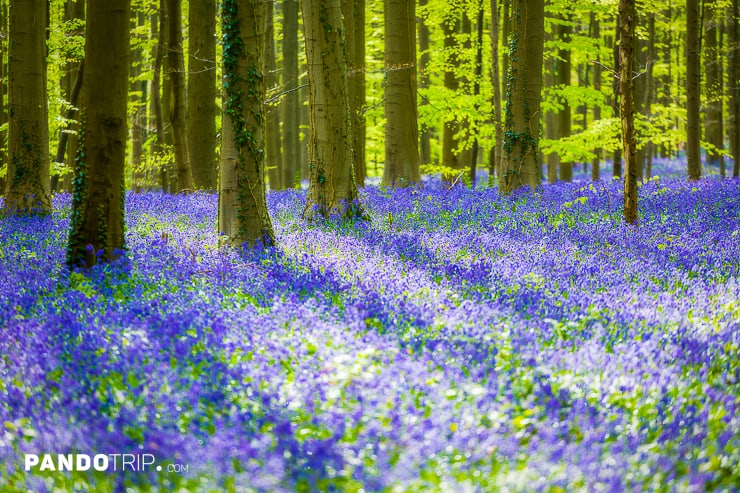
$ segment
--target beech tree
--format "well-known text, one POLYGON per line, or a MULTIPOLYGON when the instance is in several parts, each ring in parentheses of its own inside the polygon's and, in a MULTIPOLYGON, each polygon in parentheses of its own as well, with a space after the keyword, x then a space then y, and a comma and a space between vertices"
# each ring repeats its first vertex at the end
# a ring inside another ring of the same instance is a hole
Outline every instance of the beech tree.
POLYGON ((634 131, 633 89, 633 58, 634 38, 636 19, 635 0, 619 0, 619 29, 620 33, 619 58, 619 79, 620 111, 621 115, 623 150, 625 161, 624 200, 624 218, 627 223, 634 224, 638 222, 637 195, 637 168, 636 145, 634 131))
POLYGON ((121 255, 124 247, 124 167, 127 131, 127 105, 130 45, 129 45, 130 0, 87 0, 85 46, 86 51, 81 106, 82 123, 75 166, 74 186, 67 253, 67 264, 71 267, 82 266, 91 267, 101 260, 111 260, 121 255))
POLYGON ((280 183, 282 188, 293 188, 300 173, 301 164, 300 123, 301 102, 299 96, 299 63, 298 59, 299 51, 298 35, 299 27, 299 5, 298 0, 283 0, 283 36, 282 40, 283 60, 283 74, 284 100, 282 104, 283 126, 282 131, 283 153, 283 164, 280 183))
POLYGON ((700 81, 701 77, 700 66, 700 15, 699 0, 686 0, 686 20, 687 24, 686 43, 686 83, 687 105, 687 133, 686 154, 688 170, 688 176, 690 180, 698 180, 701 176, 701 155, 700 142, 701 138, 700 115, 700 81))
POLYGON ((51 208, 48 115, 46 64, 46 39, 43 27, 46 23, 46 5, 44 0, 12 0, 9 9, 9 100, 9 139, 8 168, 5 195, 5 210, 14 214, 47 213, 51 208))
POLYGON ((216 39, 215 35, 216 19, 216 0, 198 0, 189 2, 189 18, 188 33, 189 37, 187 91, 187 140, 193 180, 197 188, 208 190, 216 190, 216 106, 214 102, 216 98, 216 39))
POLYGON ((183 52, 181 0, 167 0, 168 22, 168 56, 169 74, 172 94, 170 100, 170 121, 172 126, 178 191, 193 191, 193 182, 186 129, 185 74, 183 52))
POLYGON ((346 52, 340 0, 300 0, 304 24, 309 87, 310 134, 309 153, 309 188, 304 216, 310 218, 318 214, 326 217, 335 214, 342 217, 351 217, 363 214, 358 201, 358 190, 354 175, 351 122, 348 97, 346 52))
POLYGON ((544 40, 544 0, 513 0, 511 8, 511 38, 509 44, 509 64, 506 82, 505 130, 504 135, 502 173, 499 186, 503 194, 508 194, 521 187, 528 186, 534 189, 541 183, 540 163, 537 150, 539 130, 544 40))
POLYGON ((219 188, 218 229, 220 234, 226 235, 229 243, 235 246, 246 245, 253 248, 259 245, 272 245, 275 240, 271 221, 267 210, 264 159, 264 106, 265 92, 262 56, 264 45, 264 23, 265 7, 261 0, 224 0, 222 4, 223 56, 223 102, 222 143, 219 188))
POLYGON ((405 186, 420 181, 419 166, 416 72, 415 0, 385 0, 384 5, 385 27, 385 62, 386 78, 384 103, 386 120, 385 135, 385 166, 382 184, 386 186, 405 186))

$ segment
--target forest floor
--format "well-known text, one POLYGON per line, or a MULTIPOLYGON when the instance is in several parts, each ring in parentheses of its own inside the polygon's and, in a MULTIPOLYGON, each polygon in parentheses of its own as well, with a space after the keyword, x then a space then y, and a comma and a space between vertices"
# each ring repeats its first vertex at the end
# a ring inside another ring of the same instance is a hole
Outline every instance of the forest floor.
POLYGON ((55 195, 53 213, 46 218, 0 218, 0 424, 0 492, 144 491, 415 491, 692 491, 740 490, 740 181, 711 177, 692 184, 681 177, 686 163, 660 161, 653 172, 662 175, 639 186, 640 222, 638 227, 623 224, 621 180, 547 185, 534 193, 500 197, 495 190, 435 186, 390 191, 367 186, 360 194, 371 221, 339 223, 301 221, 305 192, 287 191, 267 194, 279 247, 250 254, 219 246, 216 231, 217 196, 208 194, 174 196, 152 193, 127 195, 127 261, 95 268, 87 274, 65 271, 64 259, 71 200, 68 194, 55 195), (59 453, 93 458, 90 470, 60 471, 59 453))

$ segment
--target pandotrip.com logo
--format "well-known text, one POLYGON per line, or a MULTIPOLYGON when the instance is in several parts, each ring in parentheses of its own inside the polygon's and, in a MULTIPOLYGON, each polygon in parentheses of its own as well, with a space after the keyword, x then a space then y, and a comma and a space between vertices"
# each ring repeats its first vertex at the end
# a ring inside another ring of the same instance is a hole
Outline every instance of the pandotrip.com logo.
POLYGON ((141 454, 114 453, 107 454, 25 454, 24 461, 24 471, 29 472, 54 472, 77 471, 122 472, 145 472, 154 470, 180 473, 187 472, 189 468, 188 464, 170 463, 163 463, 157 460, 154 454, 145 453, 141 454))

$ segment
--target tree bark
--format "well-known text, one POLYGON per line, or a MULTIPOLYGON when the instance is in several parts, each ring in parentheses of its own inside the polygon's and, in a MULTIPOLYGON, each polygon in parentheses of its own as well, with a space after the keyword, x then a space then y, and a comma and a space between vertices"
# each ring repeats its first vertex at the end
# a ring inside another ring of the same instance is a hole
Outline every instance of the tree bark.
POLYGON ((264 30, 265 7, 261 0, 224 0, 222 4, 222 29, 224 42, 223 69, 224 74, 222 148, 219 187, 218 229, 220 234, 225 235, 231 245, 238 246, 245 245, 252 248, 274 244, 275 238, 266 203, 266 194, 264 162, 264 101, 265 93, 262 56, 264 49, 264 30))
MULTIPOLYGON (((152 24, 157 26, 157 42, 155 50, 152 85, 151 92, 152 111, 156 135, 156 139, 153 144, 152 153, 155 159, 161 160, 165 149, 165 135, 164 114, 162 100, 162 69, 165 57, 166 45, 166 31, 167 19, 166 0, 159 0, 160 8, 158 18, 152 24)), ((159 176, 160 186, 163 192, 169 192, 169 172, 167 163, 159 162, 159 176)))
POLYGON ((301 164, 301 150, 299 126, 301 106, 299 88, 298 37, 298 27, 299 5, 298 0, 283 0, 283 7, 283 80, 285 96, 283 102, 283 135, 283 165, 281 177, 281 186, 285 188, 293 188, 299 179, 301 164))
POLYGON ((493 116, 495 131, 495 143, 489 153, 489 186, 494 186, 494 177, 500 174, 500 163, 502 155, 503 131, 501 116, 501 67, 499 61, 500 56, 499 45, 499 32, 500 20, 497 0, 491 0, 492 17, 491 32, 492 66, 492 81, 493 89, 492 93, 493 101, 493 116))
POLYGON ((187 140, 193 180, 196 188, 207 190, 215 190, 217 185, 216 174, 217 170, 216 147, 216 59, 216 0, 198 0, 189 2, 188 53, 187 102, 187 140))
POLYGON ((728 61, 729 91, 731 110, 729 139, 731 146, 731 151, 733 158, 733 177, 740 177, 740 25, 738 21, 740 20, 740 11, 739 0, 732 0, 732 8, 730 14, 728 30, 729 37, 728 42, 728 48, 729 52, 728 61))
MULTIPOLYGON (((419 53, 418 68, 419 77, 418 82, 419 87, 422 91, 422 99, 419 104, 423 106, 428 104, 428 100, 424 96, 426 91, 430 86, 430 79, 428 71, 430 60, 430 34, 429 27, 424 19, 420 19, 418 26, 419 53)), ((431 144, 432 128, 422 123, 420 131, 420 160, 421 164, 429 164, 432 162, 431 153, 431 144)), ((427 6, 428 0, 419 0, 419 7, 427 6)))
MULTIPOLYGON (((266 149, 265 166, 269 180, 269 186, 271 190, 282 190, 281 179, 282 157, 279 107, 275 104, 267 104, 265 108, 265 145, 266 149)), ((266 2, 264 41, 264 72, 265 88, 268 93, 275 92, 280 88, 275 50, 274 21, 274 11, 272 2, 266 2)))
POLYGON ((358 191, 354 175, 352 156, 352 137, 347 85, 346 49, 342 21, 340 0, 301 0, 305 34, 305 43, 309 85, 310 136, 309 155, 309 187, 304 217, 311 218, 318 214, 322 216, 356 217, 364 215, 358 200, 358 191))
MULTIPOLYGON (((447 97, 452 98, 459 91, 459 79, 454 70, 459 65, 457 34, 461 28, 461 14, 458 9, 451 5, 445 14, 442 26, 444 38, 444 55, 445 59, 444 82, 447 97)), ((445 117, 442 144, 442 165, 453 170, 459 170, 464 167, 459 154, 459 144, 457 136, 461 127, 456 115, 445 117)), ((456 176, 446 175, 442 178, 451 182, 456 176)))
POLYGON ((624 220, 630 224, 636 224, 638 220, 637 176, 636 149, 634 130, 633 87, 633 60, 634 34, 636 21, 635 0, 619 0, 620 43, 619 48, 620 60, 619 84, 623 147, 626 169, 624 184, 624 220))
POLYGON ((705 0, 704 8, 705 12, 704 22, 706 43, 704 52, 705 56, 705 82, 707 106, 704 122, 706 140, 711 146, 707 151, 707 164, 719 167, 721 176, 725 176, 724 158, 721 152, 723 148, 723 115, 722 100, 723 80, 722 61, 719 56, 720 35, 721 31, 717 9, 716 0, 705 0))
MULTIPOLYGON (((76 76, 73 85, 69 94, 68 93, 70 107, 67 110, 64 116, 67 121, 72 120, 77 114, 77 108, 82 87, 84 71, 84 59, 77 64, 76 76)), ((65 157, 70 134, 70 130, 66 129, 60 135, 54 160, 55 163, 64 163, 65 157)), ((56 191, 58 186, 59 179, 59 175, 54 175, 51 179, 51 191, 56 191)))
POLYGON ((687 104, 687 138, 686 151, 688 170, 688 176, 690 180, 697 180, 701 178, 700 140, 701 136, 700 123, 700 98, 701 84, 700 55, 701 51, 700 34, 700 17, 699 0, 686 0, 687 31, 686 38, 686 82, 687 104))
POLYGON ((386 76, 384 106, 386 119, 385 134, 385 165, 382 184, 386 186, 402 187, 419 181, 418 121, 417 114, 415 1, 411 0, 384 0, 385 31, 385 64, 386 76))
POLYGON ((11 214, 48 213, 51 208, 50 174, 46 64, 46 44, 45 29, 39 27, 46 25, 46 6, 44 0, 12 0, 9 9, 9 93, 8 97, 9 133, 8 151, 9 155, 5 197, 5 210, 11 214))
POLYGON ((526 185, 532 189, 540 185, 541 177, 540 166, 537 148, 538 144, 544 41, 544 0, 513 0, 511 15, 511 38, 509 44, 509 54, 510 66, 506 83, 507 100, 505 115, 505 126, 503 175, 500 184, 502 193, 507 194, 526 185))
MULTIPOLYGON (((621 42, 620 38, 621 34, 620 27, 620 16, 617 16, 615 34, 613 46, 614 64, 614 74, 621 74, 620 49, 621 42)), ((613 81, 613 100, 612 98, 614 117, 620 117, 620 80, 616 76, 613 81)), ((622 148, 616 148, 613 153, 613 177, 617 178, 621 178, 622 172, 622 148)))
MULTIPOLYGON (((2 128, 8 121, 8 117, 7 108, 5 102, 8 89, 7 80, 7 65, 5 61, 8 46, 5 39, 0 39, 0 168, 7 166, 8 157, 6 144, 8 136, 7 130, 2 128)), ((6 32, 8 24, 7 4, 3 2, 0 6, 0 25, 3 32, 6 32)), ((6 182, 4 176, 0 176, 0 193, 4 195, 6 182)))
POLYGON ((170 116, 174 141, 174 150, 178 192, 192 191, 194 187, 189 154, 186 124, 186 112, 184 54, 182 35, 182 23, 181 0, 168 0, 168 61, 172 95, 171 99, 170 116))
MULTIPOLYGON (((476 46, 475 69, 475 74, 473 86, 473 93, 474 97, 477 101, 481 91, 481 82, 483 66, 483 45, 484 15, 483 0, 478 0, 477 6, 476 31, 476 46)), ((469 178, 472 187, 475 188, 479 150, 480 145, 478 137, 474 135, 473 148, 472 146, 470 165, 470 174, 469 178)), ((480 107, 476 102, 475 109, 476 114, 480 112, 480 107)))
MULTIPOLYGON (((567 47, 558 49, 558 54, 556 78, 556 83, 560 89, 565 89, 570 85, 571 69, 571 53, 570 48, 567 47)), ((557 133, 558 139, 563 139, 571 135, 571 110, 570 105, 566 97, 562 97, 562 107, 559 111, 557 117, 557 133)), ((564 160, 561 155, 559 159, 559 179, 566 182, 572 182, 573 165, 572 161, 564 160)), ((569 43, 572 32, 569 18, 564 18, 563 21, 569 24, 562 24, 558 26, 558 39, 562 42, 569 43)))
POLYGON ((355 177, 358 186, 363 186, 367 175, 365 163, 365 142, 366 130, 364 112, 366 87, 365 82, 365 37, 364 33, 365 25, 365 0, 342 0, 343 19, 345 23, 344 28, 348 50, 348 94, 352 124, 352 146, 355 177))
MULTIPOLYGON (((595 155, 591 163, 591 180, 596 181, 600 179, 600 164, 603 151, 600 147, 594 150, 595 155)), ((600 57, 597 57, 596 63, 594 65, 594 90, 601 91, 602 74, 600 57)), ((594 18, 592 36, 596 39, 598 44, 601 45, 601 40, 600 25, 598 19, 594 18)), ((593 121, 595 122, 601 119, 601 104, 596 104, 593 108, 593 121)))
POLYGON ((129 32, 130 10, 129 0, 108 0, 104 2, 87 0, 86 52, 81 111, 82 117, 82 129, 76 163, 70 232, 67 250, 67 264, 71 267, 91 267, 99 261, 113 260, 124 252, 124 169, 127 134, 126 130, 129 63, 129 32))

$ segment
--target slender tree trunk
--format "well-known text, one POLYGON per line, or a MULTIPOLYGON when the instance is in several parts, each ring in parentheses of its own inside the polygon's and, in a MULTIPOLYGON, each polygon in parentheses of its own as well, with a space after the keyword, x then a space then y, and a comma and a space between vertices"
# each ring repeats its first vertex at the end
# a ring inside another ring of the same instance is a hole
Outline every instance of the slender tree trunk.
POLYGON ((728 46, 729 55, 728 60, 729 92, 731 109, 730 122, 730 133, 729 137, 733 159, 733 177, 740 177, 740 22, 740 11, 739 0, 732 0, 732 6, 728 29, 729 33, 728 46))
POLYGON ((493 186, 495 176, 500 174, 500 161, 502 156, 503 130, 501 115, 501 70, 499 60, 500 56, 499 47, 499 28, 500 24, 497 0, 491 0, 492 17, 491 32, 492 64, 492 81, 493 89, 492 93, 493 101, 493 116, 495 132, 495 144, 491 149, 489 155, 489 186, 493 186))
POLYGON ((283 130, 282 134, 283 144, 283 164, 281 176, 281 187, 292 188, 296 185, 299 176, 301 163, 301 149, 299 129, 301 108, 299 86, 298 39, 298 26, 299 5, 298 0, 284 0, 282 4, 283 8, 283 37, 282 41, 283 61, 283 80, 285 96, 283 102, 283 130))
MULTIPOLYGON (((141 80, 143 57, 142 43, 140 42, 131 48, 130 84, 130 105, 134 108, 130 113, 130 129, 132 148, 131 158, 133 190, 138 193, 142 191, 145 184, 143 164, 145 133, 146 101, 146 81, 141 80)), ((138 28, 145 25, 146 19, 143 11, 133 14, 132 28, 138 28)))
MULTIPOLYGON (((558 178, 560 163, 560 155, 556 152, 552 152, 545 156, 546 164, 547 181, 552 184, 556 182, 558 178)), ((557 114, 554 109, 546 112, 544 117, 545 129, 545 137, 549 140, 556 140, 559 134, 557 114)), ((555 59, 553 58, 548 60, 544 70, 544 79, 545 87, 550 88, 554 88, 555 84, 556 68, 557 64, 555 59)))
POLYGON ((172 95, 171 99, 170 118, 173 133, 175 161, 177 176, 177 188, 179 192, 192 191, 194 187, 189 154, 186 126, 186 112, 184 54, 182 35, 182 23, 181 0, 168 0, 168 61, 172 95))
MULTIPOLYGON (((444 38, 444 55, 445 59, 444 86, 448 98, 453 98, 459 90, 460 81, 454 70, 460 62, 458 54, 460 47, 458 46, 457 35, 461 28, 461 12, 452 5, 445 14, 442 26, 444 38)), ((461 161, 459 153, 459 142, 457 136, 460 132, 461 126, 458 117, 454 116, 444 122, 442 148, 442 165, 454 170, 462 169, 465 165, 461 161)), ((452 181, 456 176, 446 175, 442 179, 452 181)))
POLYGON ((154 115, 156 134, 156 139, 153 146, 152 153, 159 162, 159 179, 161 188, 163 192, 169 192, 168 164, 162 161, 165 148, 165 137, 164 114, 162 100, 162 79, 161 75, 166 51, 166 29, 167 21, 166 0, 159 0, 160 7, 157 22, 157 44, 155 50, 155 55, 153 71, 152 90, 152 112, 154 115))
POLYGON ((112 260, 121 255, 124 247, 124 199, 123 195, 129 65, 129 37, 130 7, 129 0, 108 0, 104 2, 88 0, 86 14, 86 63, 83 82, 82 111, 82 130, 76 165, 70 232, 67 250, 67 264, 72 267, 81 266, 91 267, 100 260, 112 260))
POLYGON ((620 90, 620 103, 623 147, 626 164, 626 170, 624 184, 624 220, 630 224, 637 224, 638 216, 636 145, 634 131, 633 86, 633 61, 634 33, 637 20, 634 0, 619 0, 620 42, 619 48, 620 58, 619 86, 620 90))
MULTIPOLYGON (((669 29, 662 33, 662 41, 661 60, 667 69, 660 78, 660 84, 659 101, 663 106, 668 107, 672 104, 672 93, 671 89, 672 83, 672 75, 671 50, 673 42, 672 34, 669 29)), ((660 149, 661 157, 666 158, 670 155, 671 150, 667 145, 663 144, 660 149)), ((669 4, 668 8, 663 11, 663 16, 666 21, 670 21, 672 17, 671 9, 669 4)))
MULTIPOLYGON (((7 41, 4 36, 0 41, 0 168, 7 166, 8 160, 7 149, 6 145, 8 136, 7 131, 3 126, 8 123, 8 116, 5 98, 8 92, 7 79, 7 74, 6 55, 8 47, 7 41)), ((7 4, 4 2, 0 4, 0 32, 8 33, 8 21, 7 4)), ((0 194, 4 195, 6 186, 5 177, 0 175, 0 194)))
MULTIPOLYGON (((656 58, 656 43, 655 14, 650 12, 648 20, 648 30, 647 59, 645 69, 645 90, 643 94, 643 113, 648 121, 652 116, 652 105, 655 87, 653 72, 654 62, 656 58)), ((650 179, 652 175, 652 160, 655 146, 651 140, 645 143, 643 174, 645 178, 650 179)))
MULTIPOLYGON (((70 92, 68 95, 70 107, 67 110, 64 116, 67 121, 73 120, 78 113, 77 108, 79 104, 79 99, 82 87, 84 71, 84 60, 77 64, 77 70, 75 80, 70 92)), ((65 129, 60 135, 54 160, 55 163, 64 163, 65 157, 70 134, 70 129, 65 129)), ((51 190, 56 191, 59 180, 59 175, 54 175, 51 179, 51 190)))
MULTIPOLYGON (((418 64, 419 64, 418 70, 419 76, 418 84, 422 94, 421 106, 429 105, 426 97, 426 92, 430 86, 430 78, 428 73, 428 69, 430 61, 430 35, 429 28, 424 19, 419 19, 418 29, 419 51, 420 51, 418 64)), ((420 135, 420 160, 421 164, 429 164, 432 162, 431 153, 431 144, 432 128, 422 123, 420 135)), ((426 7, 428 0, 419 0, 419 7, 426 7)))
POLYGON ((704 52, 705 60, 705 85, 707 105, 704 122, 706 139, 710 146, 707 152, 707 164, 720 167, 721 176, 725 176, 724 167, 724 159, 721 152, 723 148, 723 138, 722 77, 722 62, 719 56, 719 37, 721 32, 716 4, 716 0, 705 0, 704 6, 705 12, 704 22, 706 43, 704 52))
POLYGON ((365 129, 364 116, 365 94, 365 80, 364 59, 365 53, 364 16, 365 0, 341 0, 344 25, 348 50, 348 95, 350 107, 350 113, 352 120, 352 143, 355 177, 358 186, 364 186, 366 172, 364 160, 365 148, 365 129))
POLYGON ((386 119, 385 136, 385 165, 383 179, 383 186, 405 186, 420 181, 419 168, 416 72, 415 0, 385 0, 384 8, 385 16, 385 63, 386 77, 384 102, 386 119))
MULTIPOLYGON (((646 41, 635 37, 633 40, 633 54, 634 58, 633 63, 633 111, 637 114, 645 118, 644 105, 644 96, 648 90, 647 83, 647 77, 642 69, 648 64, 647 53, 647 45, 646 41), (637 76, 638 72, 641 75, 637 76)), ((645 150, 644 146, 636 149, 636 171, 638 181, 642 181, 644 172, 645 150)), ((644 15, 647 18, 649 14, 644 15)))
POLYGON ((700 15, 699 0, 686 0, 687 17, 686 60, 687 124, 687 152, 688 176, 690 180, 697 180, 701 178, 701 167, 700 144, 701 135, 700 124, 700 98, 701 84, 700 55, 701 51, 700 34, 700 15))
POLYGON ((359 203, 352 159, 352 143, 351 120, 347 90, 347 67, 345 55, 346 51, 339 0, 301 0, 305 33, 309 88, 310 132, 309 161, 309 187, 304 217, 311 218, 317 214, 325 216, 353 217, 364 214, 359 203))
MULTIPOLYGON (((559 88, 564 89, 570 86, 571 68, 571 53, 569 48, 560 48, 558 54, 556 81, 559 88)), ((558 119, 557 130, 559 139, 567 138, 571 133, 571 109, 568 100, 564 97, 561 101, 563 105, 562 109, 558 112, 557 121, 558 119)), ((559 160, 559 173, 561 181, 572 182, 573 164, 571 161, 565 160, 561 156, 559 160)), ((572 27, 570 24, 570 20, 567 16, 563 21, 569 24, 562 24, 558 26, 558 39, 564 42, 569 42, 572 32, 572 27)))
POLYGON ((507 76, 506 89, 507 95, 505 129, 503 174, 500 181, 502 193, 507 194, 523 186, 528 186, 533 189, 540 185, 541 175, 537 148, 539 129, 544 41, 544 0, 513 0, 511 16, 512 32, 509 55, 511 65, 507 76))
MULTIPOLYGON (((617 15, 615 35, 613 46, 614 62, 614 73, 621 74, 621 68, 620 49, 621 42, 620 38, 621 34, 620 27, 620 17, 617 15)), ((613 83, 613 109, 615 118, 620 116, 620 94, 621 90, 619 77, 615 77, 613 83)), ((613 156, 613 177, 621 178, 622 172, 622 148, 614 149, 613 156)))
POLYGON ((215 191, 217 185, 216 174, 216 106, 215 102, 217 90, 216 79, 216 0, 191 0, 189 4, 187 102, 187 140, 193 180, 196 188, 215 191))
MULTIPOLYGON (((602 149, 597 147, 594 152, 595 156, 592 160, 591 167, 591 180, 596 181, 600 179, 600 167, 601 157, 603 153, 602 149)), ((600 57, 597 57, 596 63, 594 65, 594 90, 601 92, 601 77, 602 79, 601 62, 600 57)), ((594 15, 592 36, 597 40, 597 43, 601 44, 600 24, 594 15)), ((593 108, 593 120, 596 122, 601 119, 601 104, 596 104, 593 108)))
MULTIPOLYGON (((269 187, 273 190, 278 190, 284 188, 281 184, 282 152, 279 107, 273 103, 265 106, 265 145, 266 149, 265 164, 269 179, 269 187)), ((280 87, 275 49, 274 24, 274 11, 272 2, 266 2, 264 42, 264 49, 265 57, 264 62, 265 86, 268 93, 277 92, 280 87)))
MULTIPOLYGON (((476 47, 475 70, 475 77, 473 87, 473 92, 475 100, 477 101, 481 91, 481 82, 483 66, 483 47, 484 15, 483 0, 478 0, 476 26, 476 47)), ((471 186, 475 189, 476 181, 476 170, 478 161, 479 149, 479 141, 476 135, 474 137, 470 165, 470 178, 471 186)), ((475 111, 477 113, 481 112, 479 106, 476 102, 475 111)))
POLYGON ((9 59, 9 141, 8 145, 9 155, 5 197, 5 210, 13 214, 48 213, 51 208, 49 145, 48 128, 48 111, 46 89, 46 45, 45 30, 38 27, 46 25, 46 8, 44 0, 12 0, 9 6, 9 36, 10 40, 9 59))

